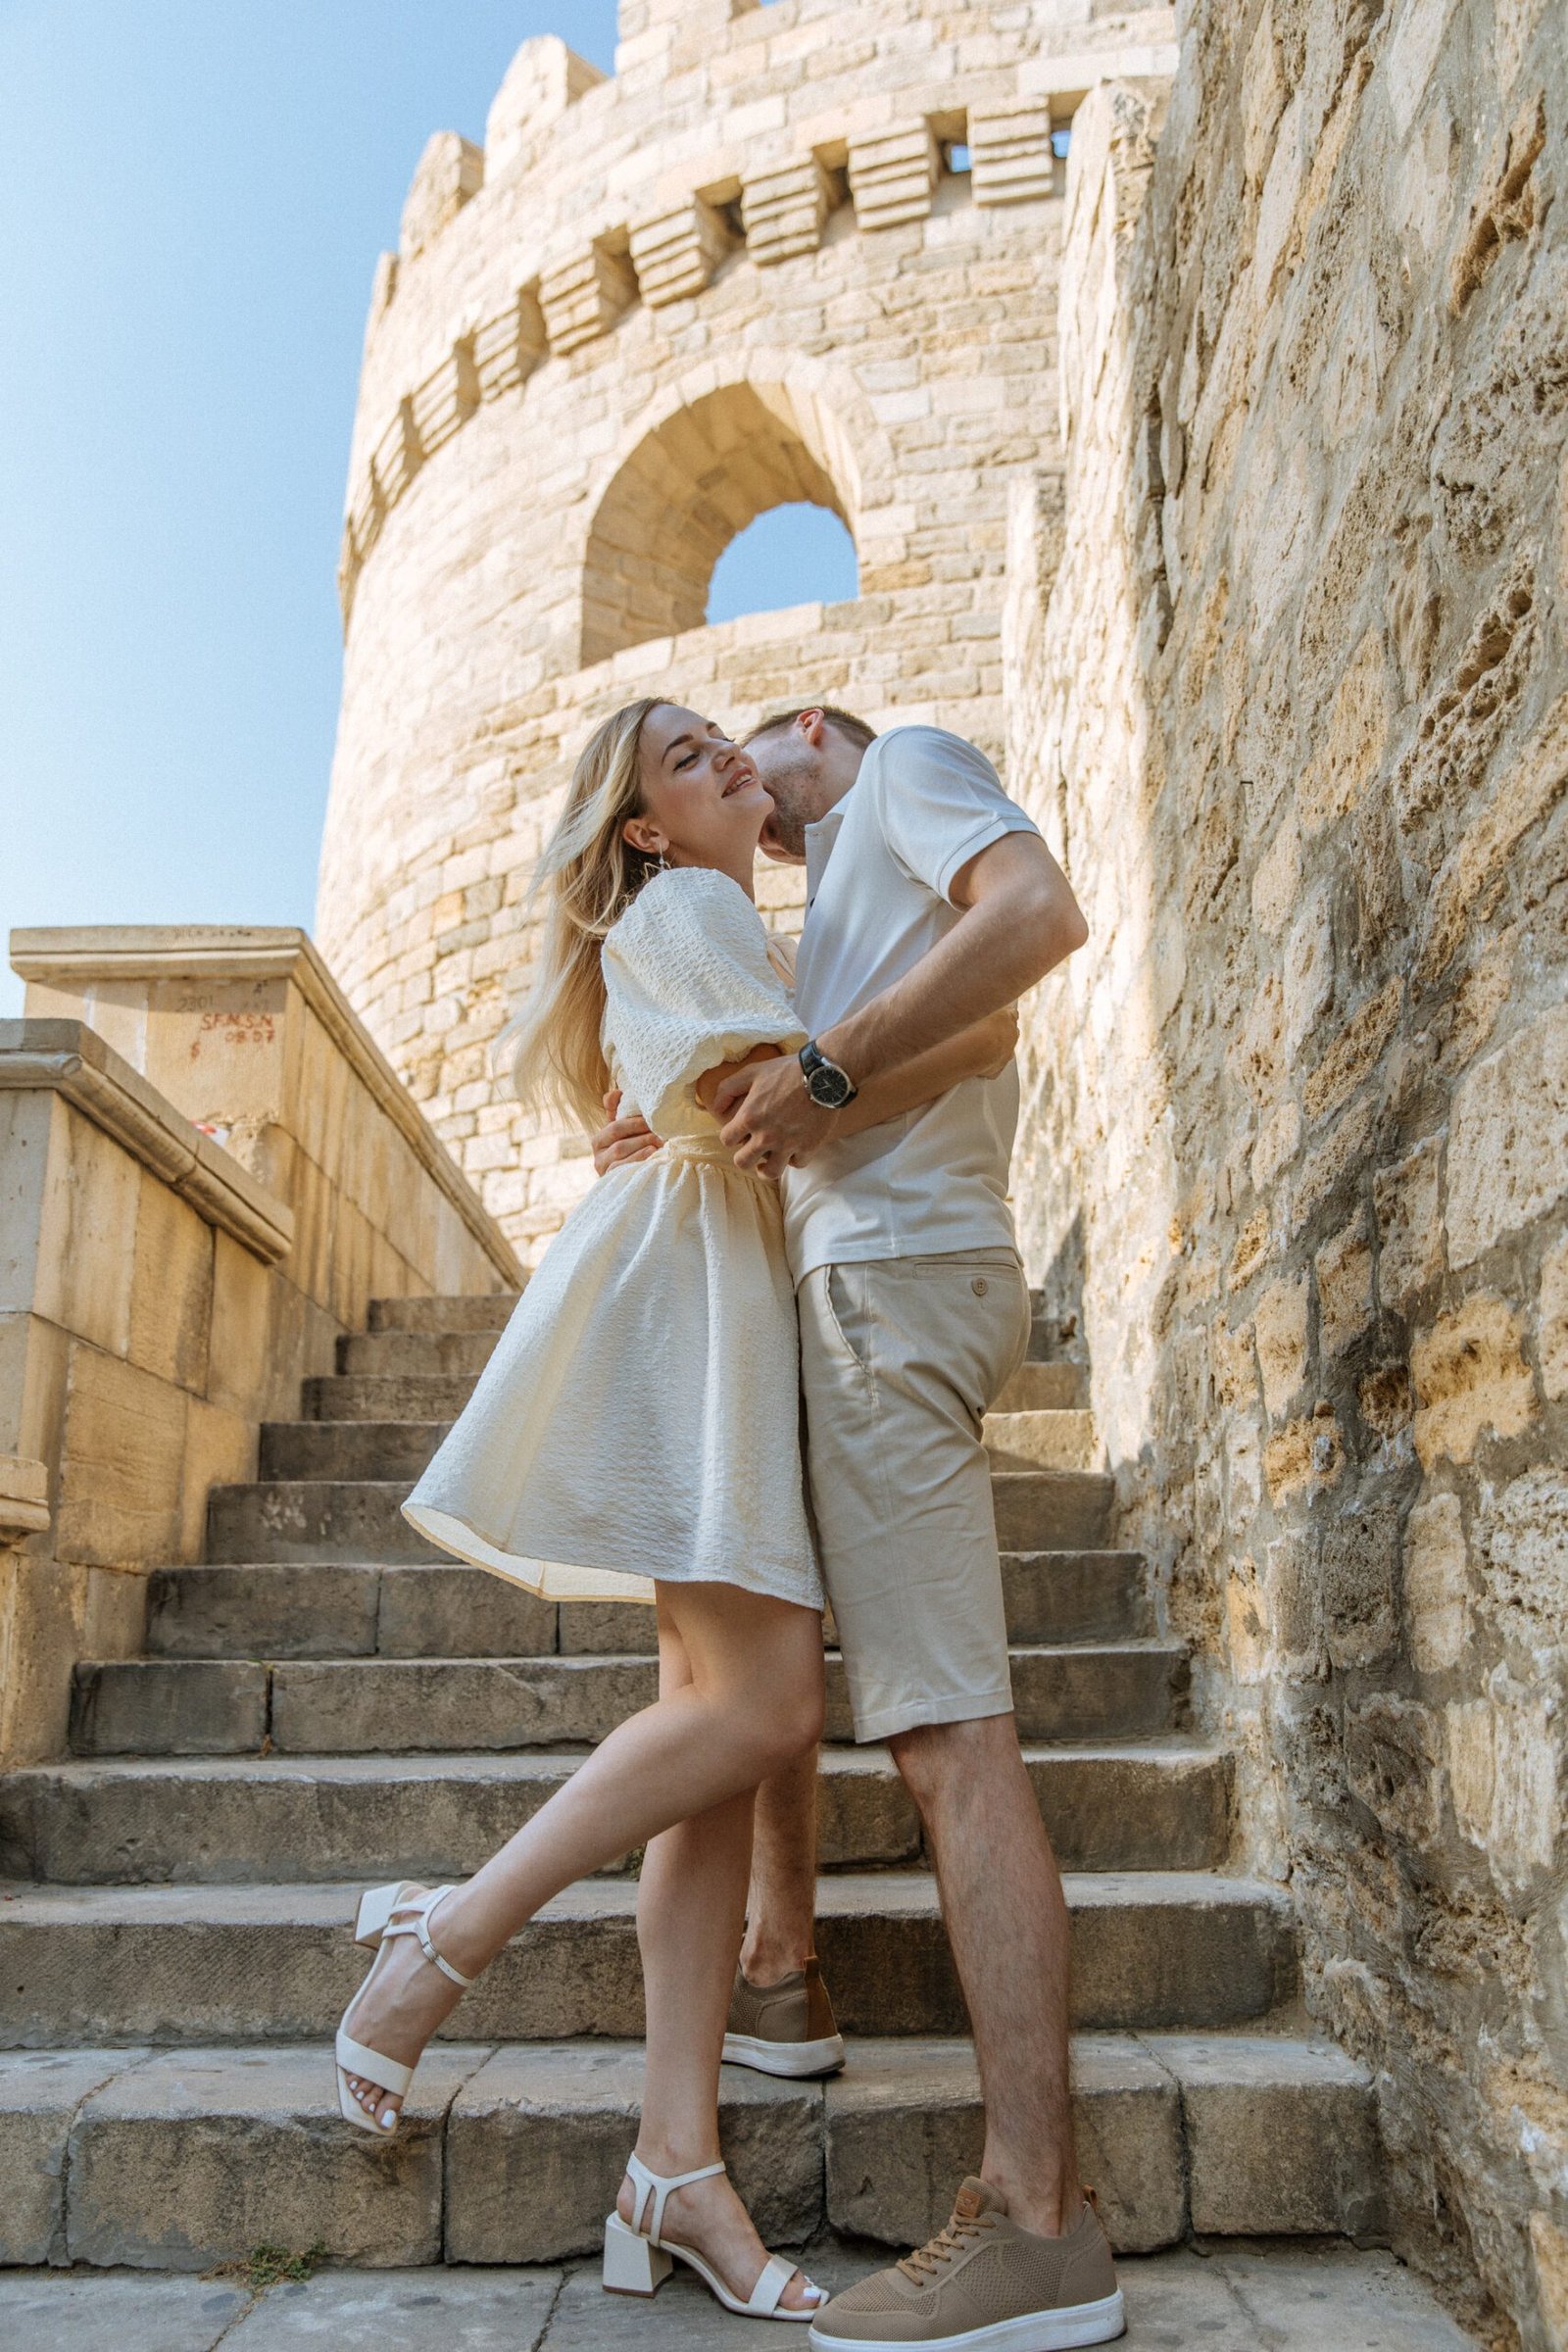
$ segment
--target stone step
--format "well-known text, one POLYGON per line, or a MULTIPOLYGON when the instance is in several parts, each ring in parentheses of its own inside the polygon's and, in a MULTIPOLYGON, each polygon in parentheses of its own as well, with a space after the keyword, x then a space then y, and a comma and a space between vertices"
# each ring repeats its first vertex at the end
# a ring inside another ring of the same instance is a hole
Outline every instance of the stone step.
MULTIPOLYGON (((359 1886, 342 1884, 9 1888, 0 1910, 0 2045, 40 2047, 81 2040, 161 2042, 323 2037, 337 2021, 367 1962, 348 1937, 359 1886)), ((1206 1873, 1069 1874, 1064 1879, 1072 1921, 1074 2022, 1102 2030, 1234 2028, 1285 2013, 1296 1987, 1290 1913, 1278 1886, 1206 1873)), ((449 2037, 528 2041, 642 2034, 643 2017, 633 1881, 597 1879, 567 1889, 508 1946, 442 2030, 449 2037)), ((899 2035, 967 2031, 931 1876, 891 1871, 824 1877, 819 1886, 817 1942, 843 2031, 899 2035)))
MULTIPOLYGON (((376 1376, 461 1374, 473 1378, 485 1367, 506 1318, 499 1325, 477 1328, 467 1321, 460 1327, 446 1327, 432 1320, 416 1324, 377 1322, 372 1308, 370 1330, 339 1339, 337 1369, 340 1374, 376 1376)), ((1039 1364, 1058 1362, 1055 1327, 1036 1320, 1032 1327, 1026 1361, 1039 1364)), ((424 1302, 409 1301, 404 1302, 412 1309, 424 1302)))
POLYGON ((344 1336, 337 1343, 337 1371, 346 1375, 462 1375, 472 1381, 485 1367, 500 1336, 497 1331, 421 1331, 395 1329, 344 1336))
POLYGON ((1088 1369, 1073 1363, 1025 1361, 995 1399, 993 1409, 998 1412, 1079 1409, 1088 1405, 1088 1369))
POLYGON ((499 1294, 393 1298, 369 1301, 368 1321, 371 1333, 406 1331, 423 1334, 498 1332, 505 1328, 521 1293, 499 1294))
MULTIPOLYGON (((321 1754, 518 1750, 595 1742, 657 1696, 658 1665, 652 1655, 562 1657, 220 1661, 150 1659, 81 1663, 75 1670, 71 1732, 72 1752, 85 1757, 246 1754, 321 1754)), ((1177 1642, 1017 1648, 1011 1658, 1013 1690, 1020 1736, 1033 1741, 1130 1739, 1167 1734, 1182 1725, 1188 1683, 1187 1651, 1177 1642)), ((835 1652, 828 1660, 827 1740, 852 1740, 853 1726, 842 1662, 835 1652)))
MULTIPOLYGON (((216 1561, 407 1560, 443 1558, 400 1515, 409 1485, 403 1480, 266 1480, 241 1485, 213 1487, 209 1497, 208 1553, 216 1561)), ((1106 1544, 1115 1485, 1108 1473, 1080 1470, 997 1471, 992 1480, 999 1544, 1004 1551, 1098 1548, 1106 1544)))
MULTIPOLYGON (((308 1420, 263 1424, 260 1439, 259 1474, 263 1481, 414 1481, 420 1475, 448 1432, 450 1420, 396 1419, 308 1420)), ((1080 1470, 1101 1468, 1103 1456, 1090 1412, 1052 1408, 1010 1411, 986 1417, 985 1441, 999 1470, 1059 1469, 1080 1470)))
MULTIPOLYGON (((650 1653, 654 1643, 653 1614, 642 1604, 603 1602, 552 1605, 482 1570, 445 1560, 427 1564, 344 1562, 198 1564, 159 1570, 150 1580, 147 1647, 154 1655, 194 1658, 267 1658, 353 1656, 469 1657, 650 1653)), ((1016 1642, 1040 1643, 1149 1639, 1156 1618, 1144 1558, 1133 1552, 1075 1550, 1003 1555, 1003 1571, 1009 1636, 1016 1642)))
MULTIPOLYGON (((562 1785, 582 1760, 580 1754, 534 1750, 517 1755, 156 1758, 48 1763, 15 1768, 0 1778, 0 1875, 60 1885, 265 1883, 301 1875, 319 1881, 416 1873, 440 1879, 470 1873, 562 1785)), ((1231 1775, 1230 1757, 1184 1740, 1024 1748, 1032 1783, 1060 1860, 1069 1868, 1137 1872, 1210 1866, 1229 1852, 1231 1775)), ((885 1748, 827 1748, 821 1753, 821 1851, 827 1868, 907 1865, 920 1858, 918 1820, 885 1748)))
MULTIPOLYGON (((594 2252, 633 2136, 641 2087, 641 2053, 616 2043, 499 2048, 472 2040, 436 2046, 421 2064, 399 2136, 383 2146, 340 2124, 324 2047, 211 2045, 169 2052, 82 2050, 0 2059, 0 2116, 24 2118, 25 2131, 4 2133, 0 2191, 18 2260, 199 2272, 248 2257, 257 2245, 319 2246, 328 2259, 373 2268, 546 2262, 594 2252)), ((1285 2037, 1083 2034, 1074 2041, 1075 2116, 1085 2167, 1117 2252, 1152 2251, 1188 2234, 1375 2234, 1380 2219, 1374 2092, 1366 2072, 1328 2042, 1285 2037)), ((721 2134, 737 2186, 768 2243, 799 2245, 826 2226, 898 2247, 921 2242, 946 2221, 956 2181, 979 2163, 981 2111, 967 2044, 938 2040, 859 2043, 844 2076, 824 2084, 792 2084, 726 2068, 721 2086, 721 2134)))
POLYGON ((474 1389, 476 1376, 459 1374, 405 1374, 383 1375, 364 1374, 308 1377, 302 1384, 302 1413, 306 1419, 324 1423, 404 1421, 451 1423, 466 1406, 474 1389))
POLYGON ((1049 1408, 988 1413, 984 1425, 985 1442, 995 1470, 1006 1472, 1039 1469, 1087 1472, 1103 1468, 1104 1452, 1089 1410, 1049 1408))

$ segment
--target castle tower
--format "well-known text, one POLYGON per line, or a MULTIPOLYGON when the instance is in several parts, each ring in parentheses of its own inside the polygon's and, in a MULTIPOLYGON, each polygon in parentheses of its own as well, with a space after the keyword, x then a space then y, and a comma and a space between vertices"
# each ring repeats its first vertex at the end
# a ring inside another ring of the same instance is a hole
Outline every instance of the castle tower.
POLYGON ((1076 105, 1098 79, 1169 68, 1170 12, 1108 16, 1096 0, 621 0, 617 73, 609 80, 552 36, 523 43, 490 110, 483 150, 447 131, 429 140, 406 201, 399 248, 376 270, 353 441, 341 572, 347 666, 319 885, 318 936, 353 1001, 521 1251, 535 1253, 586 1178, 580 1143, 529 1125, 490 1073, 488 1049, 527 970, 524 903, 530 868, 574 755, 594 722, 622 701, 654 689, 743 727, 785 699, 821 695, 872 719, 930 718, 1003 751, 1002 624, 1009 493, 1016 478, 1059 467, 1054 320, 1063 146, 1076 105), (764 510, 803 499, 841 514, 857 542, 858 599, 704 625, 711 568, 729 540, 764 510))

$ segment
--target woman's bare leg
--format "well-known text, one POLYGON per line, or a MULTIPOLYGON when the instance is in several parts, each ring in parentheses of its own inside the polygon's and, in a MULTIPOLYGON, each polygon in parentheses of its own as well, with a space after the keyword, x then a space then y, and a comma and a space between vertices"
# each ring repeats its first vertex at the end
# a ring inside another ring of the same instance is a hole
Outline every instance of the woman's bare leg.
MULTIPOLYGON (((638 1889, 638 1931, 647 1998, 647 2062, 637 2153, 650 2170, 668 2178, 720 2160, 717 2109, 721 2047, 744 1914, 752 1842, 752 1793, 747 1790, 662 1833, 648 1845, 638 1889)), ((716 2178, 676 2192, 666 2208, 665 2232, 677 2242, 694 2246, 741 2300, 748 2296, 768 2255, 729 2180, 716 2178)), ((691 1680, 685 1645, 662 1608, 661 1612, 661 1692, 667 1693, 691 1680)), ((616 2209, 629 2224, 637 2221, 635 2190, 629 2177, 622 2184, 616 2209)), ((799 2309, 808 2305, 807 2281, 798 2276, 786 2290, 785 2303, 799 2309)))
MULTIPOLYGON (((442 1954, 465 1976, 478 1975, 545 1901, 678 1823, 753 1788, 816 1740, 822 1719, 821 1621, 814 1611, 720 1584, 661 1585, 660 1607, 683 1643, 692 1678, 615 1729, 536 1815, 440 1907, 432 1926, 442 1954)), ((395 1939, 351 2013, 354 2038, 411 2065, 460 1997, 450 1981, 424 1963, 415 1938, 395 1939)), ((355 2080, 360 2103, 391 2130, 401 2101, 382 2086, 355 2080)))

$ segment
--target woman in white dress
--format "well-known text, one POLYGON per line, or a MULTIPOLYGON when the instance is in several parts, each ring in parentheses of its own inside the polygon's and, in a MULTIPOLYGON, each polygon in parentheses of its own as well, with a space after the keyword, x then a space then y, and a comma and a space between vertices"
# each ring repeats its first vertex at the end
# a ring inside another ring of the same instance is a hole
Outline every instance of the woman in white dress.
MULTIPOLYGON (((607 2231, 605 2284, 647 2294, 680 2256, 733 2311, 808 2323, 824 2297, 785 2258, 767 2256, 718 2159, 717 2093, 723 2032, 744 1923, 755 1789, 818 1740, 823 1711, 822 1592, 805 1507, 799 1442, 798 1333, 776 1186, 734 1167, 705 1103, 735 1064, 806 1042, 752 896, 759 836, 772 805, 746 754, 692 711, 646 699, 607 719, 584 751, 541 870, 551 895, 539 975, 516 1034, 518 1090, 595 1125, 607 1089, 643 1113, 664 1147, 612 1171, 569 1217, 523 1295, 472 1398, 405 1507, 411 1521, 438 1544, 553 1599, 649 1598, 658 1604, 660 1697, 620 1725, 473 1878, 457 1888, 379 1887, 363 1900, 356 1934, 378 1954, 337 2036, 339 2103, 348 2122, 391 2133, 421 2049, 474 1976, 563 1887, 646 1845, 637 1897, 647 2014, 647 2074, 637 2145, 607 2231)), ((994 1023, 863 1089, 844 1116, 857 1129, 895 1115, 1000 1058, 994 1023)))

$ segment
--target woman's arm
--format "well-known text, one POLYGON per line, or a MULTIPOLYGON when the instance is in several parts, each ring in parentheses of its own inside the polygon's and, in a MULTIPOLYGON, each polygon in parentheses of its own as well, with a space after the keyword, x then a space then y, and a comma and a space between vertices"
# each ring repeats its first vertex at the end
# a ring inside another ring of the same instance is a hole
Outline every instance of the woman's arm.
POLYGON ((756 1048, 741 1060, 717 1064, 704 1073, 696 1083, 695 1092, 699 1102, 705 1109, 711 1110, 714 1094, 722 1081, 740 1070, 751 1066, 762 1060, 778 1056, 781 1050, 777 1045, 763 1044, 756 1048))
POLYGON ((860 1088, 855 1101, 835 1115, 833 1135, 858 1134, 937 1099, 967 1078, 999 1076, 1014 1054, 1020 1034, 1016 1008, 1008 1005, 888 1073, 874 1077, 860 1088))

